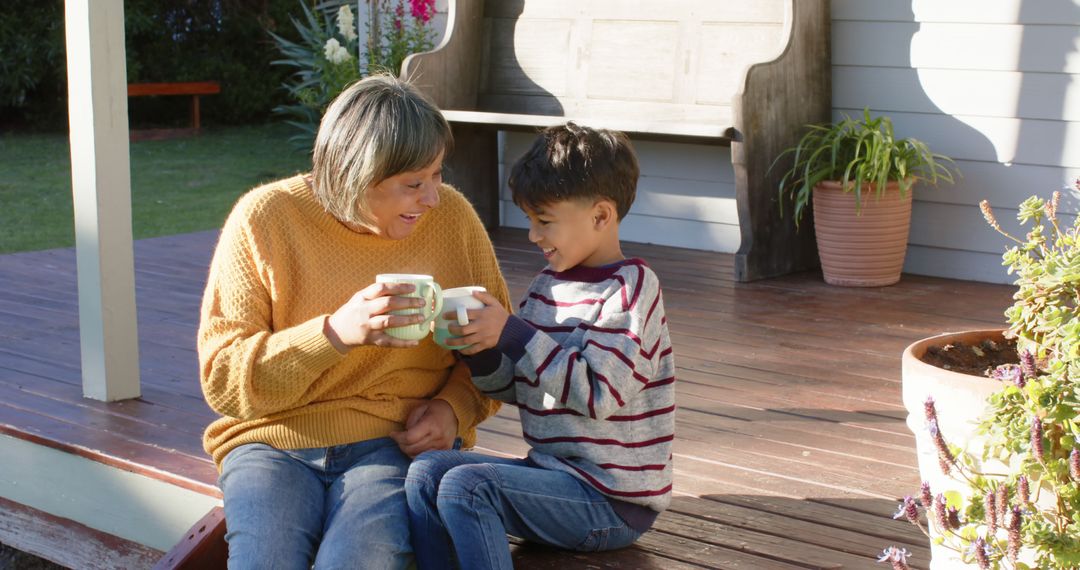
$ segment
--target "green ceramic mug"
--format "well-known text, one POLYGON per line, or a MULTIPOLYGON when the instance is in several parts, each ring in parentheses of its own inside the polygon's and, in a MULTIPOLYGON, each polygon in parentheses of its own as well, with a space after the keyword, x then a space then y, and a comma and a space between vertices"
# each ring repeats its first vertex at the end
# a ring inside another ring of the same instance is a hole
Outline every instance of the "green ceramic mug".
POLYGON ((457 338, 449 332, 448 326, 455 322, 461 326, 467 325, 469 321, 466 311, 470 309, 482 309, 485 305, 471 294, 476 291, 486 291, 485 287, 475 286, 450 288, 443 291, 443 309, 437 314, 434 327, 434 341, 442 347, 452 350, 460 350, 472 345, 450 346, 445 343, 449 338, 457 338), (444 318, 445 313, 454 313, 455 318, 450 320, 444 318))
POLYGON ((405 340, 422 340, 429 332, 431 322, 442 312, 443 302, 443 297, 441 288, 430 275, 410 274, 378 274, 376 278, 376 283, 412 283, 415 287, 414 292, 400 296, 421 298, 425 300, 424 306, 417 308, 411 308, 391 311, 391 315, 409 315, 420 314, 424 316, 424 320, 420 323, 399 327, 393 327, 386 329, 388 335, 405 340))

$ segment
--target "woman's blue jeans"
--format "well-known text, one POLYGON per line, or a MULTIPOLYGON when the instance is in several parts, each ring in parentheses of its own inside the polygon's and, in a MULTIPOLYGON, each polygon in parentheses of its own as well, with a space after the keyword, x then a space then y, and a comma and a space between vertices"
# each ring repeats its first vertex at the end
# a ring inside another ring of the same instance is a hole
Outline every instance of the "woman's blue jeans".
POLYGON ((523 459, 502 458, 462 451, 434 451, 420 454, 410 467, 406 484, 410 530, 417 561, 421 569, 454 568, 455 552, 458 567, 469 570, 490 568, 513 569, 507 534, 530 541, 578 551, 598 551, 625 547, 641 536, 620 518, 602 494, 568 473, 539 468, 523 459))
POLYGON ((233 449, 224 459, 219 483, 223 493, 230 569, 305 569, 356 568, 405 568, 412 560, 405 495, 403 485, 410 461, 391 438, 380 438, 346 445, 298 450, 279 450, 264 444, 246 444, 233 449))

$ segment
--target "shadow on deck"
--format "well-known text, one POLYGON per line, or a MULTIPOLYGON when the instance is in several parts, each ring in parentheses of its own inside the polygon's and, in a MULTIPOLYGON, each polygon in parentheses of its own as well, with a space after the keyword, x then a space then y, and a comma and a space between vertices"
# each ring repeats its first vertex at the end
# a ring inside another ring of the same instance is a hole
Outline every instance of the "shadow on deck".
MULTIPOLYGON (((900 394, 900 353, 909 342, 940 332, 1001 325, 1011 287, 906 275, 899 285, 875 290, 827 287, 815 272, 747 284, 732 281, 732 255, 627 243, 625 253, 645 258, 661 277, 679 371, 674 506, 635 547, 614 553, 583 555, 521 545, 515 549, 520 565, 532 568, 876 568, 876 556, 889 544, 908 548, 912 568, 926 568, 930 558, 926 540, 911 524, 891 520, 898 498, 918 490, 913 438, 905 426, 900 394)), ((216 471, 201 447, 201 431, 215 416, 201 398, 194 345, 200 299, 216 231, 138 241, 135 250, 143 397, 109 404, 82 399, 74 251, 63 249, 0 256, 0 448, 29 444, 217 500, 216 471)), ((513 296, 519 296, 544 262, 521 230, 501 229, 494 234, 496 249, 513 296)), ((478 447, 497 454, 524 453, 515 410, 505 409, 481 426, 478 447)), ((60 561, 72 545, 43 545, 26 539, 25 521, 0 508, 0 540, 60 561)), ((0 507, 18 502, 31 468, 24 463, 15 468, 0 466, 0 507)), ((109 538, 126 532, 122 526, 87 530, 109 552, 109 538)), ((142 545, 141 560, 152 560, 168 547, 142 545)), ((118 537, 115 548, 140 548, 139 540, 118 537)), ((78 518, 61 503, 56 519, 78 518)))

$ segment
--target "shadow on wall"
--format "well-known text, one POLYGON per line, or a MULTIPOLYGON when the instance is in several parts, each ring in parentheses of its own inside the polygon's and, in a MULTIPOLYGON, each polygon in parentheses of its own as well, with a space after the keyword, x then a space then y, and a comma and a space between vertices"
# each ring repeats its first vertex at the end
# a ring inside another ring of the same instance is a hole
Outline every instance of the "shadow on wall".
MULTIPOLYGON (((834 107, 858 110, 868 99, 879 113, 895 112, 898 135, 924 139, 933 150, 955 158, 964 176, 953 186, 917 189, 906 272, 1010 283, 999 258, 1007 242, 986 225, 976 204, 983 199, 990 201, 1007 231, 1016 230, 1015 213, 1018 203, 1032 194, 1046 196, 1080 174, 1080 130, 1070 128, 1080 117, 1080 105, 1070 103, 1069 95, 1080 72, 1077 43, 1080 38, 1080 7, 1072 0, 1014 0, 989 4, 968 0, 943 3, 930 0, 913 0, 905 5, 871 8, 847 4, 842 9, 869 21, 851 23, 853 40, 841 34, 839 42, 858 41, 840 49, 868 51, 864 54, 844 56, 834 72, 838 78, 834 107), (855 81, 872 81, 881 79, 879 86, 854 88, 862 100, 847 92, 855 81)), ((1064 193, 1061 212, 1074 215, 1080 207, 1080 198, 1074 191, 1064 193)))
MULTIPOLYGON (((1077 120, 1080 109, 1069 109, 1069 92, 1080 64, 1075 55, 1080 34, 1080 7, 1071 0, 1016 0, 988 7, 976 24, 965 24, 964 12, 942 10, 939 3, 913 0, 913 13, 918 29, 911 41, 911 67, 917 70, 921 87, 933 106, 931 112, 944 113, 963 125, 941 130, 939 149, 964 162, 965 180, 961 193, 964 203, 973 204, 984 198, 1000 209, 1015 210, 1019 201, 1035 192, 1046 197, 1080 168, 1080 157, 1068 156, 1070 121, 1077 120)), ((1062 210, 1073 214, 1080 206, 1076 196, 1067 192, 1062 210)))

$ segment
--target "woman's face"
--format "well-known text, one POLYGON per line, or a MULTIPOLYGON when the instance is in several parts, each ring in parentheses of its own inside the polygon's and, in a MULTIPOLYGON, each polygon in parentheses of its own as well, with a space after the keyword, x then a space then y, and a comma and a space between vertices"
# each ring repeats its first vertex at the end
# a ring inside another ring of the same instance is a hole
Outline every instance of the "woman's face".
POLYGON ((392 239, 403 239, 409 236, 424 214, 438 205, 439 201, 438 191, 442 182, 442 167, 443 155, 441 152, 433 163, 419 170, 403 172, 387 178, 368 190, 367 195, 368 215, 374 224, 365 228, 378 236, 392 239))

